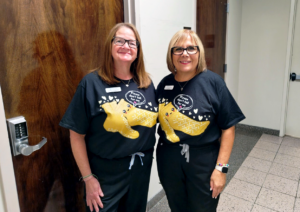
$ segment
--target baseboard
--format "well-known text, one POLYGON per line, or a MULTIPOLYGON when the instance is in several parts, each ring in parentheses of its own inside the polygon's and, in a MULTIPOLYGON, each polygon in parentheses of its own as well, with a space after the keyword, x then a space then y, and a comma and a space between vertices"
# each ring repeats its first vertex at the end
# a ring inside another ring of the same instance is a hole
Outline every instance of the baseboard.
POLYGON ((147 210, 145 211, 148 211, 152 209, 165 195, 165 191, 162 189, 161 191, 156 194, 153 198, 148 201, 147 206, 147 210))
POLYGON ((238 129, 240 129, 252 131, 252 130, 255 131, 260 131, 262 133, 272 135, 279 136, 280 132, 279 130, 270 129, 261 127, 247 125, 245 124, 237 124, 236 127, 238 129))

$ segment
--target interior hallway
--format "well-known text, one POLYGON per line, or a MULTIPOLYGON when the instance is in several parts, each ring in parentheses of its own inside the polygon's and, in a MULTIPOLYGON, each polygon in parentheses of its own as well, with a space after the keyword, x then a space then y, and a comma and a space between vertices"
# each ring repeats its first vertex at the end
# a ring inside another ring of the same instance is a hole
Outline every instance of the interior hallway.
MULTIPOLYGON (((300 170, 300 139, 289 137, 280 138, 277 131, 239 125, 236 130, 236 137, 235 142, 230 160, 230 170, 227 176, 227 184, 221 196, 217 212, 283 212, 300 212, 300 190, 299 186, 300 170)), ((148 210, 151 212, 166 212, 170 211, 165 195, 156 205, 148 210)))

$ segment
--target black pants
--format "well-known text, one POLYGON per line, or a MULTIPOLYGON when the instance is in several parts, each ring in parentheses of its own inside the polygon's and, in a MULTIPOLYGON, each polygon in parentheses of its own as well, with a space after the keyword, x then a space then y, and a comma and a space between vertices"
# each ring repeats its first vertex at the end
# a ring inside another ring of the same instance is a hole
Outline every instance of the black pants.
MULTIPOLYGON (((91 156, 89 157, 91 169, 93 174, 97 175, 102 190, 105 196, 101 200, 104 206, 100 211, 103 212, 146 212, 147 199, 153 155, 153 149, 147 151, 143 152, 146 156, 142 157, 143 165, 141 163, 140 157, 136 155, 134 164, 129 171, 131 156, 119 159, 105 159, 95 156, 91 156)), ((86 207, 86 212, 90 212, 89 207, 86 207)), ((86 203, 86 198, 84 197, 85 205, 86 203)))
POLYGON ((157 164, 159 177, 162 185, 166 193, 167 199, 172 212, 215 212, 218 204, 220 194, 217 199, 212 199, 212 191, 210 191, 210 178, 216 164, 219 150, 219 144, 198 148, 200 147, 190 147, 189 150, 190 157, 188 162, 184 155, 181 154, 182 147, 177 144, 163 144, 159 143, 157 149, 157 164))

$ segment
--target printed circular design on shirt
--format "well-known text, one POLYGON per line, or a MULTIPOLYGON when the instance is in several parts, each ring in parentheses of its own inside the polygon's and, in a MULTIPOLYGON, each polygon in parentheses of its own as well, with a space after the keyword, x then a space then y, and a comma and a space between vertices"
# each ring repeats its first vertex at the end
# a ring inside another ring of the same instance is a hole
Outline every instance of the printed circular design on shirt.
POLYGON ((138 91, 128 91, 125 95, 125 97, 127 101, 128 102, 135 106, 140 105, 142 105, 146 103, 146 99, 142 93, 138 91))
POLYGON ((190 110, 193 106, 193 99, 188 95, 184 94, 180 94, 174 98, 173 103, 176 108, 178 111, 185 110, 190 110))

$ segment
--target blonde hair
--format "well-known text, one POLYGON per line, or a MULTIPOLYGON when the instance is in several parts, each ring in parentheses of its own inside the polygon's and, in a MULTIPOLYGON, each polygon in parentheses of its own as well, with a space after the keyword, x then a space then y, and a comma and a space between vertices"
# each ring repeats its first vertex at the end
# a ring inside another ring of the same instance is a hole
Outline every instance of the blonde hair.
POLYGON ((196 68, 196 74, 198 74, 202 72, 207 69, 205 58, 205 54, 203 45, 200 39, 197 34, 194 31, 190 30, 184 29, 175 33, 175 34, 172 38, 169 44, 167 55, 167 65, 169 70, 175 75, 176 73, 172 58, 172 53, 171 49, 178 44, 178 43, 186 40, 188 36, 190 36, 193 42, 199 47, 199 51, 198 64, 196 68))
POLYGON ((151 84, 151 80, 148 73, 146 72, 143 58, 143 54, 141 40, 137 30, 136 29, 134 25, 127 23, 119 23, 114 26, 109 33, 105 42, 104 47, 104 57, 102 62, 101 63, 98 73, 99 75, 102 79, 104 81, 108 84, 116 84, 121 82, 115 78, 114 75, 114 63, 112 55, 112 42, 113 38, 118 30, 122 27, 125 27, 130 29, 134 32, 136 39, 139 43, 137 57, 132 63, 130 68, 130 72, 131 72, 133 76, 133 80, 138 84, 139 88, 146 88, 151 84))

